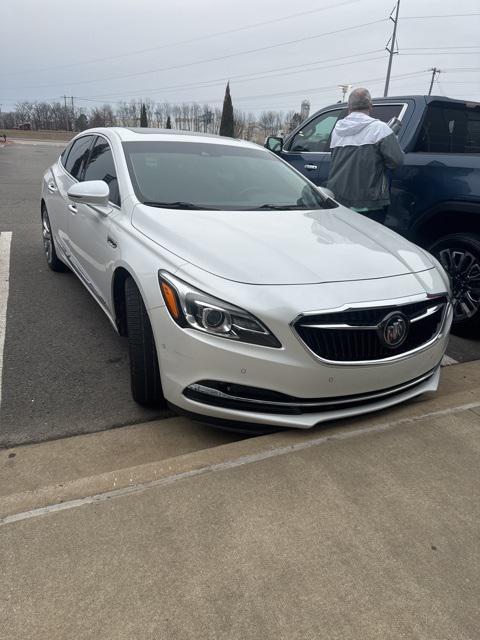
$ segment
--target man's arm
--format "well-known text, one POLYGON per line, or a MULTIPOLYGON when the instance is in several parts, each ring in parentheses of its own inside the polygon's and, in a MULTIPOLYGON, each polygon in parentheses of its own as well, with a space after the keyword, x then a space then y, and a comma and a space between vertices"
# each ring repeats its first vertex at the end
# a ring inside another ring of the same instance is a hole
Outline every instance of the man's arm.
POLYGON ((404 163, 404 153, 400 146, 396 135, 393 132, 388 135, 379 142, 379 150, 384 160, 385 166, 390 169, 394 169, 400 166, 404 163))

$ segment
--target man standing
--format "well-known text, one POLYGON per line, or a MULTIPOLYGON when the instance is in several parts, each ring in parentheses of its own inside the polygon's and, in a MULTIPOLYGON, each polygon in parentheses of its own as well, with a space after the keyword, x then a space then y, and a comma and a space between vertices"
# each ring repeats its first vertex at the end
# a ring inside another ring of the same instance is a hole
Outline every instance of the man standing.
POLYGON ((390 203, 387 169, 394 169, 404 163, 404 155, 396 136, 386 123, 370 117, 372 106, 370 92, 364 88, 356 88, 350 95, 348 101, 349 114, 337 122, 331 136, 332 159, 327 187, 333 191, 335 198, 342 204, 361 213, 378 222, 384 223, 386 215, 386 208, 390 203))

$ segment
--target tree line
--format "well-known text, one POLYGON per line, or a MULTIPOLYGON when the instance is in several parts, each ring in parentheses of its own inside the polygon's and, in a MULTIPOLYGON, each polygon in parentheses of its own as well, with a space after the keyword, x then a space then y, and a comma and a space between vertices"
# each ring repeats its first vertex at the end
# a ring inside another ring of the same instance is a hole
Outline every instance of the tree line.
MULTIPOLYGON (((131 127, 146 126, 160 128, 171 128, 216 134, 220 134, 222 123, 222 115, 225 111, 227 100, 227 91, 223 108, 195 102, 178 103, 156 102, 148 98, 126 101, 120 101, 115 104, 106 103, 89 109, 79 108, 66 102, 26 101, 18 102, 13 111, 0 113, 0 127, 5 129, 22 128, 30 128, 34 130, 63 130, 77 132, 93 127, 127 126, 131 127)), ((301 121, 300 114, 292 110, 287 112, 271 110, 263 111, 258 115, 232 107, 231 99, 227 108, 232 113, 227 117, 226 130, 223 126, 222 135, 226 135, 251 140, 293 130, 301 121)), ((228 96, 231 95, 227 86, 228 96)))

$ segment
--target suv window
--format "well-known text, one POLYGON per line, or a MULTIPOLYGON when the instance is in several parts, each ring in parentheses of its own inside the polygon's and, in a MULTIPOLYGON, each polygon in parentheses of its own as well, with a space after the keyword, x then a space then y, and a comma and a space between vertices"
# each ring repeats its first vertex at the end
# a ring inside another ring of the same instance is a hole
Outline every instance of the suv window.
POLYGON ((65 164, 66 171, 79 181, 81 178, 81 173, 85 162, 88 156, 89 150, 94 136, 83 136, 75 141, 72 146, 65 164))
POLYGON ((291 143, 289 151, 296 152, 329 152, 329 147, 330 137, 334 127, 338 120, 346 115, 345 109, 340 109, 321 114, 309 122, 296 134, 291 143))
POLYGON ((117 176, 112 152, 109 143, 104 138, 98 137, 90 154, 84 175, 83 180, 103 180, 109 185, 110 191, 110 201, 116 205, 120 205, 120 199, 117 176))
POLYGON ((371 117, 375 118, 387 123, 394 117, 398 118, 404 106, 403 104, 378 104, 373 106, 371 116, 371 117))
POLYGON ((444 153, 480 153, 480 106, 471 107, 461 104, 430 103, 426 116, 420 131, 415 150, 419 152, 444 153))

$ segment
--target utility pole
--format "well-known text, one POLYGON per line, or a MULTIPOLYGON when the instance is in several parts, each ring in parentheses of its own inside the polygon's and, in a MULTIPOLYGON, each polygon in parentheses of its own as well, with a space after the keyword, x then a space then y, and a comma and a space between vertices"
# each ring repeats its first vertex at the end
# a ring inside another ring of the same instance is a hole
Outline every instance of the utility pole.
POLYGON ((67 106, 67 96, 65 95, 63 96, 64 100, 64 106, 65 118, 65 122, 66 130, 68 131, 70 127, 69 126, 69 118, 67 106))
POLYGON ((72 126, 71 127, 72 131, 74 130, 75 126, 75 121, 74 102, 74 97, 72 96, 70 96, 71 100, 71 122, 72 126))
POLYGON ((342 102, 345 102, 347 92, 350 90, 351 86, 350 84, 341 84, 339 85, 338 85, 342 92, 342 102))
POLYGON ((428 95, 431 95, 432 90, 436 75, 440 74, 441 72, 441 70, 435 67, 430 69, 432 72, 432 76, 428 93, 428 95))
POLYGON ((400 2, 400 0, 397 0, 396 8, 392 12, 390 19, 394 24, 392 37, 387 44, 386 49, 389 53, 389 58, 384 93, 384 97, 388 96, 389 87, 393 55, 398 52, 398 46, 396 52, 395 50, 397 41, 396 40, 396 36, 398 21, 400 2), (395 18, 392 17, 393 12, 395 12, 395 18))

